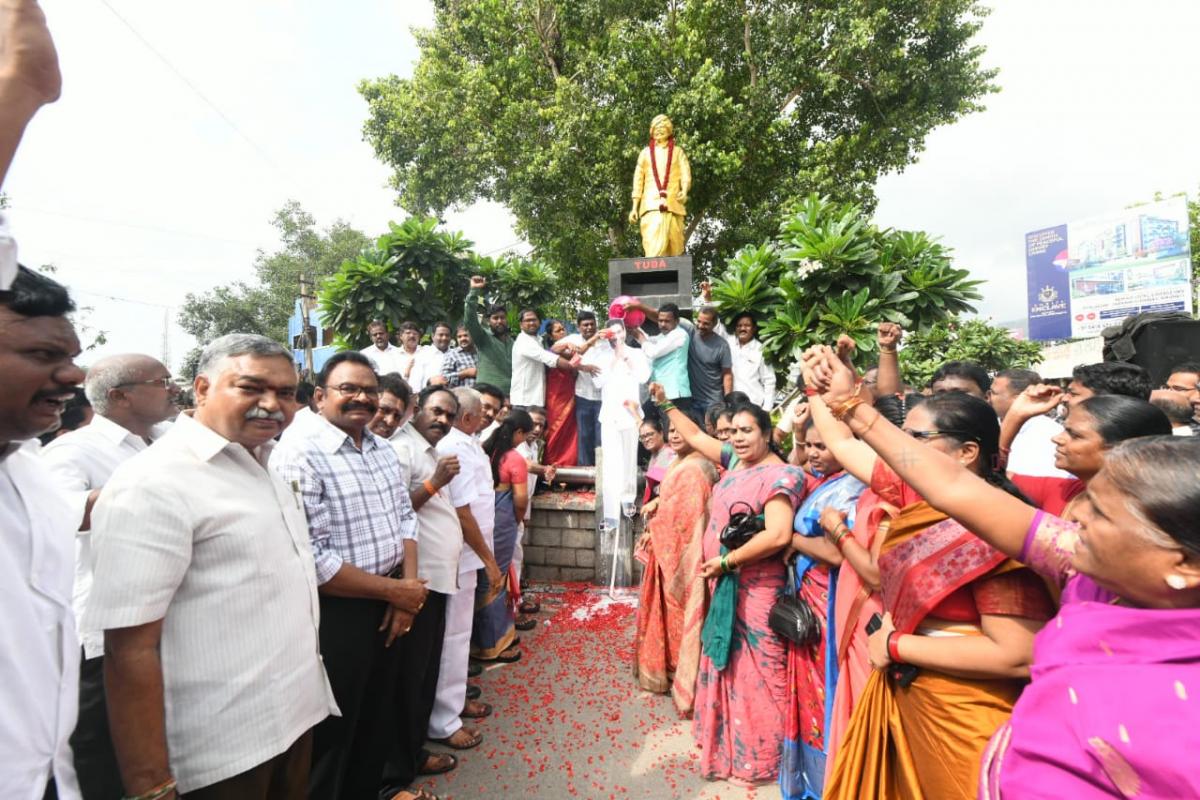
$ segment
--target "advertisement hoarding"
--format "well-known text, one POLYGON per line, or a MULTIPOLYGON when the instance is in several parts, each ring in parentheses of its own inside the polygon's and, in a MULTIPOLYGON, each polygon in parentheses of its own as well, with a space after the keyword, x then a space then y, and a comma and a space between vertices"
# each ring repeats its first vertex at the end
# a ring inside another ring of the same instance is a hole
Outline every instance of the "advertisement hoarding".
POLYGON ((1191 268, 1186 197, 1182 196, 1128 209, 1114 214, 1037 230, 1026 234, 1026 259, 1029 331, 1031 339, 1041 340, 1090 337, 1132 315, 1152 311, 1192 311, 1191 268))

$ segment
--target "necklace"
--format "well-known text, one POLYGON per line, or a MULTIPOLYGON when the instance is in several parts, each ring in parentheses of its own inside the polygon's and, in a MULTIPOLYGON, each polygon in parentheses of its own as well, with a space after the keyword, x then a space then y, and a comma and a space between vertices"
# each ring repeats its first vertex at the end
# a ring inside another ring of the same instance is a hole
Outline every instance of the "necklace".
POLYGON ((667 156, 665 176, 661 181, 657 166, 656 149, 656 144, 652 137, 649 143, 649 151, 654 181, 660 198, 659 212, 668 212, 668 207, 665 201, 667 197, 667 187, 669 182, 673 156, 674 138, 672 137, 667 140, 667 156))

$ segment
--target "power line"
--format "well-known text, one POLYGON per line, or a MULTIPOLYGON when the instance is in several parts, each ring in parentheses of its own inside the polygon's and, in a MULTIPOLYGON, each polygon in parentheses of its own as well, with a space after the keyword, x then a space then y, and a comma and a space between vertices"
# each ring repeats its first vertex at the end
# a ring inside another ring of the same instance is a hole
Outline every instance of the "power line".
POLYGON ((147 306, 157 308, 171 310, 175 308, 175 306, 160 303, 156 303, 111 295, 80 289, 72 286, 71 289, 74 293, 105 299, 147 306))
POLYGON ((103 5, 156 57, 181 81, 198 97, 207 105, 271 167, 281 175, 282 171, 258 144, 239 128, 237 124, 213 101, 209 98, 179 69, 125 18, 110 4, 109 0, 99 0, 103 5))
POLYGON ((32 207, 20 205, 13 208, 19 213, 27 212, 55 216, 80 221, 154 232, 172 235, 196 238, 254 247, 260 247, 256 243, 213 236, 195 232, 122 222, 118 221, 32 207))

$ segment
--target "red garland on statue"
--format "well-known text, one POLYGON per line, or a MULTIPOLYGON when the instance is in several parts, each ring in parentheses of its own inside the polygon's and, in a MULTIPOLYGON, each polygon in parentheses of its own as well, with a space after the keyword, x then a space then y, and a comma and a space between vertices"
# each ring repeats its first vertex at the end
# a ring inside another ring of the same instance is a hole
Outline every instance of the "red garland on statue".
POLYGON ((648 146, 654 181, 661 200, 658 211, 665 213, 669 210, 665 202, 672 163, 675 140, 673 136, 667 140, 667 158, 665 174, 665 178, 661 180, 657 166, 655 140, 651 138, 648 146))

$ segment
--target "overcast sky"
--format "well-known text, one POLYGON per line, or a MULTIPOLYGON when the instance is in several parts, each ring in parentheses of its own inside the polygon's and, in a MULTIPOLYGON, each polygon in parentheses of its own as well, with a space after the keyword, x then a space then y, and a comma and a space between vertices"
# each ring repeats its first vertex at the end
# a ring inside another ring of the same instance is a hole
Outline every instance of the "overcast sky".
MULTIPOLYGON (((388 173, 361 138, 366 106, 354 87, 361 78, 410 72, 417 53, 409 28, 431 24, 430 4, 411 0, 357 0, 345 4, 303 0, 214 0, 188 4, 158 0, 42 0, 63 62, 64 96, 34 120, 4 188, 13 203, 11 218, 25 264, 53 263, 83 303, 95 307, 87 322, 108 332, 109 342, 100 352, 142 351, 160 355, 164 316, 170 323, 171 360, 176 364, 192 343, 172 322, 186 293, 251 277, 255 251, 278 246, 269 219, 291 197, 326 224, 341 216, 373 236, 401 215, 386 184, 388 173)), ((930 231, 955 248, 959 263, 989 281, 980 311, 1004 322, 1024 315, 1024 232, 1109 211, 1149 198, 1155 191, 1196 193, 1200 180, 1200 149, 1194 142, 1200 115, 1188 86, 1200 68, 1194 32, 1200 28, 1200 4, 1187 0, 1005 0, 984 23, 985 64, 998 67, 1001 92, 986 99, 987 110, 933 133, 917 164, 880 182, 879 224, 930 231)), ((510 219, 501 207, 477 207, 451 214, 449 222, 487 252, 515 244, 510 219)))

